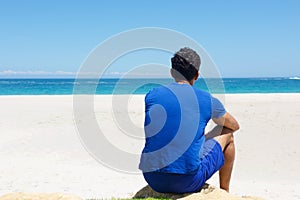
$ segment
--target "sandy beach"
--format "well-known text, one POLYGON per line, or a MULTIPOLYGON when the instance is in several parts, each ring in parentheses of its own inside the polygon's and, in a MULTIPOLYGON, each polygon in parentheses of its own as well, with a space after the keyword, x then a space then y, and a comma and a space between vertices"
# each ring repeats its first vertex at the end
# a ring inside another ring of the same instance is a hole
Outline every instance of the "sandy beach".
MULTIPOLYGON (((0 96, 0 184, 0 195, 15 192, 44 192, 72 194, 85 198, 97 198, 130 197, 146 185, 141 174, 132 174, 119 172, 103 165, 90 156, 81 143, 78 135, 73 117, 73 96, 43 96, 0 96)), ((256 196, 273 200, 290 199, 300 199, 300 152, 299 148, 300 134, 300 94, 230 94, 225 97, 225 106, 239 121, 241 128, 235 135, 237 151, 236 160, 232 180, 231 193, 240 196, 256 196)), ((94 111, 97 119, 101 124, 101 128, 113 145, 125 151, 137 153, 141 152, 144 143, 142 140, 126 139, 126 137, 115 123, 116 115, 128 115, 133 123, 142 130, 144 114, 144 95, 133 95, 130 100, 127 113, 122 111, 112 114, 112 95, 97 95, 95 99, 94 111)), ((207 182, 218 187, 218 176, 214 176, 207 182)))

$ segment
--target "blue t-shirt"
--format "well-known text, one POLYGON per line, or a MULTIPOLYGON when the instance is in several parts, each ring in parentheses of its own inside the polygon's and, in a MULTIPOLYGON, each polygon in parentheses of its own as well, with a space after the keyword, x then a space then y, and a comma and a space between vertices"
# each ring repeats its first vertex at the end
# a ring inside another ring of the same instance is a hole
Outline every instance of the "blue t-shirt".
POLYGON ((208 93, 187 84, 172 83, 168 85, 152 89, 145 97, 145 120, 144 127, 146 138, 146 142, 142 154, 139 167, 143 172, 153 172, 153 171, 169 173, 187 174, 195 172, 200 167, 200 152, 205 139, 204 130, 208 122, 212 118, 218 118, 224 115, 227 111, 219 100, 213 97, 208 93))

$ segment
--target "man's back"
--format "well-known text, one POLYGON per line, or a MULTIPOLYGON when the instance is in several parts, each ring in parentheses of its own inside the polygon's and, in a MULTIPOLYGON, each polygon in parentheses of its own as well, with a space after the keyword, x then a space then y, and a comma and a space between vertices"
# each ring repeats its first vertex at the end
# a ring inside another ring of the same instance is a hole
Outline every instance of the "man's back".
POLYGON ((199 153, 205 139, 204 132, 207 122, 211 119, 212 103, 212 98, 210 94, 195 88, 188 84, 171 83, 172 84, 154 89, 147 94, 145 100, 145 126, 146 142, 141 159, 140 168, 143 172, 156 171, 170 173, 175 173, 182 174, 191 173, 198 169, 200 161, 199 153))

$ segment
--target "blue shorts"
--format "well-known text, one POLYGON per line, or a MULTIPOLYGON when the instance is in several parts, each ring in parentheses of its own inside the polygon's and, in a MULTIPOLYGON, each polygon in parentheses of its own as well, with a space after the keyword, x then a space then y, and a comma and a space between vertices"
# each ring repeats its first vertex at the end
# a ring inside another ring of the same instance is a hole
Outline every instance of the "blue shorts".
POLYGON ((148 172, 143 174, 146 181, 150 186, 153 189, 158 192, 171 193, 188 193, 195 192, 199 191, 208 179, 224 165, 224 156, 220 145, 215 139, 211 139, 204 142, 203 150, 200 156, 201 162, 199 168, 195 173, 189 174, 180 174, 157 172, 148 172))

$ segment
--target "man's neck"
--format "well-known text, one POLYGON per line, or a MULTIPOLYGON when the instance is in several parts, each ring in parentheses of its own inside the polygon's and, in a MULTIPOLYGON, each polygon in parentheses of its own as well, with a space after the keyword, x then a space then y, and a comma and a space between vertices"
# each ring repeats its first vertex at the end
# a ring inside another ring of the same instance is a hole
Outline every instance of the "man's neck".
POLYGON ((192 81, 182 80, 174 80, 179 84, 186 84, 193 85, 194 83, 194 79, 190 80, 192 81))

